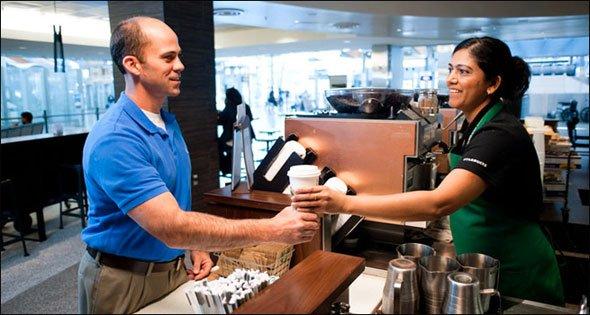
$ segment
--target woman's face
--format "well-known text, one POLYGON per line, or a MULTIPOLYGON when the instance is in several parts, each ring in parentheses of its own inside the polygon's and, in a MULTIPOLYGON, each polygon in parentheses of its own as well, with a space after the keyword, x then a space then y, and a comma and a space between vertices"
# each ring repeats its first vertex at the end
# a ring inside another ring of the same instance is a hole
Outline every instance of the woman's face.
POLYGON ((485 79, 485 75, 483 71, 478 65, 476 59, 472 57, 467 49, 461 49, 453 54, 449 66, 449 73, 446 79, 446 83, 449 90, 449 103, 451 107, 456 108, 468 113, 479 107, 492 97, 488 94, 488 89, 491 85, 485 79))

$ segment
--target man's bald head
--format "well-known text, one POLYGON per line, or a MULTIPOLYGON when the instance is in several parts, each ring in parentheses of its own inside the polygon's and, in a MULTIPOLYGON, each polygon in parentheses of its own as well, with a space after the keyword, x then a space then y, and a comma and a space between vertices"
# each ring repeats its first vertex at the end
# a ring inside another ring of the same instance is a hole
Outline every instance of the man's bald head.
POLYGON ((114 29, 111 37, 110 46, 111 55, 114 63, 115 63, 122 74, 126 73, 125 69, 123 66, 123 58, 129 55, 134 56, 141 62, 143 62, 143 50, 149 43, 148 37, 143 30, 153 27, 163 27, 168 29, 173 32, 168 25, 158 19, 142 16, 137 16, 121 21, 114 29))

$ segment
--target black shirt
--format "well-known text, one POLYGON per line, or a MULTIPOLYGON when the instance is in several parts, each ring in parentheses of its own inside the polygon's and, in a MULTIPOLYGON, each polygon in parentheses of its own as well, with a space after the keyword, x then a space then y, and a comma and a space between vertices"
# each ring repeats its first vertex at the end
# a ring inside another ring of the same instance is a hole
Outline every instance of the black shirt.
POLYGON ((474 133, 470 141, 466 143, 477 124, 494 104, 490 104, 470 123, 465 122, 461 129, 461 139, 451 152, 463 156, 456 167, 467 170, 477 175, 487 183, 488 187, 480 197, 489 202, 498 205, 506 211, 513 215, 536 219, 543 208, 543 196, 539 160, 530 136, 519 120, 504 108, 486 124, 474 133))

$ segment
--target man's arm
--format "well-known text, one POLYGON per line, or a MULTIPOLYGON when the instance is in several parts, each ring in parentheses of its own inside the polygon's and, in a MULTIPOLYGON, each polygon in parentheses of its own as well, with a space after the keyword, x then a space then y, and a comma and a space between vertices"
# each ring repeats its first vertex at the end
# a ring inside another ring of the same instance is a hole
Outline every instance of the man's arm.
POLYGON ((215 251, 250 246, 264 242, 271 241, 294 244, 310 241, 319 227, 317 214, 296 211, 289 207, 284 209, 272 219, 261 219, 231 220, 203 213, 182 211, 171 193, 167 192, 155 197, 128 212, 129 216, 151 234, 172 248, 176 248, 207 251, 215 251))

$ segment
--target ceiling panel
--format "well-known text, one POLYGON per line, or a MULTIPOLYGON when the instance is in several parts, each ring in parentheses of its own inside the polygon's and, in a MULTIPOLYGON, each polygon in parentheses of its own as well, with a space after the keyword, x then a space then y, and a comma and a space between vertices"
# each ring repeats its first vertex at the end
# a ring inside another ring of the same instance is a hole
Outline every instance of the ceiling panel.
MULTIPOLYGON (((213 1, 214 8, 237 8, 244 12, 238 16, 215 16, 215 30, 220 34, 236 33, 258 28, 280 30, 290 41, 299 39, 297 35, 303 32, 322 34, 328 39, 331 33, 335 37, 347 37, 350 44, 354 46, 381 44, 408 45, 446 43, 455 43, 467 37, 489 35, 506 40, 539 39, 557 37, 573 37, 588 36, 588 1, 412 1, 213 1), (340 29, 334 26, 338 23, 354 23, 356 27, 348 29, 340 29)), ((2 1, 2 8, 9 6, 41 11, 48 14, 54 12, 92 19, 108 20, 108 1, 2 1)), ((339 38, 335 38, 330 46, 343 44, 339 38)), ((301 40, 317 38, 313 36, 300 36, 301 40)), ((268 45, 282 44, 280 40, 275 42, 268 41, 268 45)), ((103 42, 108 43, 109 34, 105 33, 103 42)), ((308 43, 312 46, 321 47, 321 43, 308 43)), ((245 41, 241 41, 241 46, 248 46, 245 41)), ((257 40, 251 43, 261 43, 257 40)))

